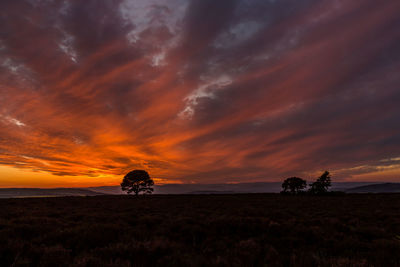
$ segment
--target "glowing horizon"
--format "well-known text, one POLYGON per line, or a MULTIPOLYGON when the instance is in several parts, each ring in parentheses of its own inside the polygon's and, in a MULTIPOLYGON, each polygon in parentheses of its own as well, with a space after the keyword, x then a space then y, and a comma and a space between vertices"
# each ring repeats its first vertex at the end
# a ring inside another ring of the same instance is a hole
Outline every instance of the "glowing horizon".
POLYGON ((333 181, 371 181, 400 182, 400 89, 400 47, 400 1, 392 0, 381 3, 371 0, 354 1, 328 0, 287 0, 283 1, 239 0, 130 0, 96 1, 4 0, 0 7, 0 187, 75 187, 113 185, 119 184, 124 174, 134 169, 145 169, 160 183, 221 183, 279 181, 286 177, 297 176, 310 180, 326 170, 332 171, 333 181))

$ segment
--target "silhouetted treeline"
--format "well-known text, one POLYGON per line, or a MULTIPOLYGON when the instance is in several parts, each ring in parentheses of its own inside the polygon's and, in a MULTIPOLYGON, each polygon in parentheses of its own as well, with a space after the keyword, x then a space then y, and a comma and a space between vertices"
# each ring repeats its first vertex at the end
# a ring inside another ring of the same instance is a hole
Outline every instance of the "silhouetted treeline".
POLYGON ((297 177, 286 178, 282 184, 282 189, 281 194, 299 195, 322 195, 333 194, 337 195, 340 194, 344 194, 344 192, 337 192, 339 191, 331 192, 328 190, 331 185, 331 177, 329 172, 325 171, 317 180, 309 185, 309 189, 305 190, 307 187, 307 181, 301 178, 297 177))

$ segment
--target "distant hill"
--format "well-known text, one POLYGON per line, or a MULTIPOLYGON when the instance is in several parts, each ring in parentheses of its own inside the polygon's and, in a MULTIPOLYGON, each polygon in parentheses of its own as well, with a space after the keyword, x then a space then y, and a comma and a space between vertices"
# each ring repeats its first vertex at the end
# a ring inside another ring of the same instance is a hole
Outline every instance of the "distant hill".
POLYGON ((346 190, 347 193, 400 193, 400 183, 384 183, 380 184, 375 184, 362 186, 351 188, 346 190))
MULTIPOLYGON (((249 193, 278 193, 282 190, 281 186, 282 182, 259 182, 255 183, 220 184, 176 184, 154 185, 154 194, 226 194, 249 193)), ((85 196, 108 195, 115 195, 126 194, 122 191, 120 186, 102 186, 100 187, 76 188, 56 188, 50 189, 28 188, 0 188, 0 198, 43 197, 68 196, 85 196)), ((385 193, 400 192, 400 183, 387 183, 383 184, 360 182, 333 182, 330 190, 337 191, 342 191, 350 193, 385 193)))
POLYGON ((100 193, 105 194, 117 195, 122 194, 126 194, 122 191, 121 186, 117 185, 119 186, 105 186, 95 187, 81 188, 83 189, 87 189, 91 191, 100 193))
POLYGON ((227 191, 194 191, 189 193, 190 194, 234 194, 239 192, 227 191))
POLYGON ((0 198, 13 198, 36 197, 45 197, 68 196, 89 196, 104 195, 104 193, 96 192, 92 191, 88 189, 74 188, 56 188, 50 189, 28 188, 0 188, 0 198))
MULTIPOLYGON (((234 194, 235 193, 279 193, 282 189, 282 182, 255 182, 253 183, 222 184, 174 184, 156 185, 154 187, 154 194, 227 194, 227 192, 234 194)), ((331 190, 338 191, 345 191, 351 188, 374 184, 371 182, 333 182, 332 185, 331 190)), ((126 194, 122 191, 120 186, 104 186, 100 187, 92 187, 86 188, 92 191, 107 194, 126 194)))
MULTIPOLYGON (((249 183, 227 184, 176 184, 154 185, 154 194, 227 194, 227 192, 232 194, 237 193, 277 193, 281 191, 281 182, 260 182, 256 183, 249 183)), ((97 192, 108 194, 126 194, 122 191, 120 186, 103 186, 101 187, 89 187, 88 189, 92 191, 97 192)))

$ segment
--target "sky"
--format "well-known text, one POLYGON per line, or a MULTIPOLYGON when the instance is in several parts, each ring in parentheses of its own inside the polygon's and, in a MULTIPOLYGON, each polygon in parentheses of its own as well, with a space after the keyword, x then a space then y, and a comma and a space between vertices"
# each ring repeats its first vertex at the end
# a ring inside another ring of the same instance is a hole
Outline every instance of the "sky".
POLYGON ((1 0, 0 5, 0 187, 37 187, 117 185, 127 172, 136 169, 146 169, 157 183, 227 183, 280 181, 287 177, 298 176, 312 181, 325 170, 331 171, 333 181, 400 181, 400 1, 396 0, 218 0, 64 0, 1 0))

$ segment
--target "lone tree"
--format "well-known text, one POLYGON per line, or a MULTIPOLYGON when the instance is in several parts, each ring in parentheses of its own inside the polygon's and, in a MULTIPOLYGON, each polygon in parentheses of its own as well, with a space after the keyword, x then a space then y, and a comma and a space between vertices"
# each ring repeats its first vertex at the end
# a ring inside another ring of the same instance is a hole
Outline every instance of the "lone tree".
POLYGON ((308 183, 304 180, 300 178, 296 177, 290 177, 292 178, 287 178, 282 184, 283 191, 281 192, 283 193, 298 194, 302 189, 306 188, 307 184, 308 183))
POLYGON ((127 191, 128 194, 131 194, 133 191, 137 196, 141 191, 145 194, 150 194, 155 190, 151 187, 154 185, 154 181, 152 180, 147 172, 143 170, 135 170, 130 172, 129 172, 124 178, 121 184, 121 187, 123 191, 127 191))
POLYGON ((329 172, 327 171, 326 171, 315 181, 317 182, 312 183, 311 186, 310 190, 309 190, 311 194, 324 194, 328 192, 328 190, 331 185, 331 177, 329 172))

